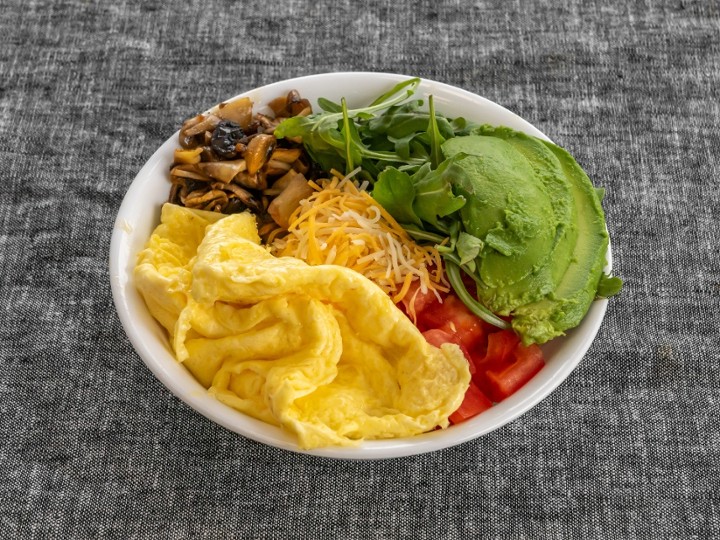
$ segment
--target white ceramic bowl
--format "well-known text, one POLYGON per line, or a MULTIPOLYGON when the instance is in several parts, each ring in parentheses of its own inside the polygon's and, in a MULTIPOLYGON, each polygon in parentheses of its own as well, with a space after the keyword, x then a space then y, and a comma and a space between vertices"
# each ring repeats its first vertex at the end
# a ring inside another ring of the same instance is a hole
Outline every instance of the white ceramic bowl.
MULTIPOLYGON (((277 428, 245 415, 212 398, 184 367, 175 360, 163 329, 154 321, 134 286, 132 276, 137 254, 143 247, 159 220, 160 207, 167 200, 169 189, 167 173, 179 137, 176 132, 150 158, 130 186, 117 215, 110 247, 110 275, 113 297, 120 320, 136 351, 159 380, 188 405, 218 424, 254 440, 283 449, 300 452, 293 436, 277 428)), ((369 441, 356 448, 321 448, 306 453, 334 458, 375 459, 412 455, 437 450, 469 441, 494 430, 515 419, 535 405, 559 385, 572 371, 587 351, 598 331, 605 313, 607 301, 595 301, 587 316, 578 328, 544 346, 546 365, 532 380, 510 397, 478 416, 459 425, 410 438, 369 441)), ((314 101, 321 96, 337 102, 344 96, 350 108, 364 105, 408 76, 394 74, 351 72, 313 75, 274 83, 237 96, 250 96, 257 108, 294 88, 318 109, 314 101)), ((466 91, 435 81, 423 80, 417 92, 418 97, 434 96, 436 110, 449 117, 462 116, 473 121, 507 126, 547 140, 545 135, 520 117, 493 102, 466 91)), ((198 110, 215 105, 198 103, 198 110)), ((608 270, 610 266, 610 254, 608 249, 608 270)), ((185 119, 177 118, 178 125, 185 119)))

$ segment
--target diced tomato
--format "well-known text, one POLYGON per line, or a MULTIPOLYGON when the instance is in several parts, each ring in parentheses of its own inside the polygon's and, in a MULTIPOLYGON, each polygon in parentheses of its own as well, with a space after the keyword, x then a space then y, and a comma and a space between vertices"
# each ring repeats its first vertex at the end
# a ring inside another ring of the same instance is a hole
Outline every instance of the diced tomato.
POLYGON ((412 282, 408 291, 400 302, 400 304, 404 311, 412 319, 411 312, 412 314, 411 305, 414 309, 415 316, 417 317, 427 309, 435 304, 441 304, 433 291, 427 290, 424 294, 420 289, 419 281, 412 282))
POLYGON ((473 362, 469 353, 458 337, 442 330, 438 329, 433 329, 423 332, 423 335, 429 343, 439 348, 443 343, 453 343, 458 345, 465 356, 469 366, 470 375, 475 374, 476 371, 474 362, 473 362))
POLYGON ((497 370, 510 364, 510 354, 520 342, 519 337, 511 330, 501 330, 488 334, 487 349, 485 356, 478 362, 478 366, 485 370, 492 369, 497 370))
POLYGON ((471 312, 454 293, 444 295, 442 304, 432 292, 424 294, 418 292, 418 285, 414 283, 401 305, 407 313, 412 301, 417 317, 416 324, 428 342, 438 347, 445 343, 454 343, 458 345, 467 359, 472 380, 461 407, 449 417, 452 423, 459 423, 491 407, 493 402, 499 402, 511 395, 528 382, 545 364, 542 351, 536 344, 525 348, 520 342, 520 338, 511 330, 497 330, 471 312))
POLYGON ((448 295, 441 304, 434 305, 422 312, 418 317, 418 327, 422 330, 437 328, 456 336, 469 351, 483 343, 487 332, 487 324, 469 310, 456 295, 448 295))
POLYGON ((455 297, 451 295, 444 298, 442 303, 438 303, 438 305, 433 305, 431 309, 424 310, 418 320, 418 323, 423 325, 426 329, 442 327, 450 318, 453 313, 451 307, 453 301, 448 299, 455 297))
POLYGON ((449 419, 452 424, 457 424, 475 416, 484 411, 492 407, 492 403, 484 393, 471 381, 470 385, 458 410, 450 415, 449 419))
POLYGON ((485 376, 490 397, 496 402, 503 400, 514 393, 536 375, 545 364, 542 351, 538 345, 534 344, 526 347, 518 343, 509 356, 510 363, 506 366, 498 369, 490 369, 485 372, 485 376))

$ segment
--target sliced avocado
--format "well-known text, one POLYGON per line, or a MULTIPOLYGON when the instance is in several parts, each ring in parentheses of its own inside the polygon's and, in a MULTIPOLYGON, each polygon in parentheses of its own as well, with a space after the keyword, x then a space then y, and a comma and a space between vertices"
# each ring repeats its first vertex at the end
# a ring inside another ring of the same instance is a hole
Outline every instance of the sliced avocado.
POLYGON ((536 272, 545 265, 556 241, 557 223, 550 196, 543 182, 537 182, 532 166, 521 152, 511 144, 499 137, 476 135, 448 139, 441 147, 445 157, 466 154, 455 162, 467 173, 458 177, 454 187, 455 194, 464 196, 467 202, 460 210, 461 219, 466 232, 482 240, 484 245, 477 260, 481 279, 488 289, 497 289, 514 284, 536 272))
POLYGON ((475 130, 478 134, 502 139, 523 155, 534 171, 534 177, 541 181, 549 195, 556 221, 558 224, 550 253, 544 263, 530 274, 517 282, 498 288, 478 288, 478 294, 482 302, 493 311, 502 315, 508 315, 519 306, 540 300, 556 288, 567 270, 577 240, 578 230, 576 224, 577 209, 574 203, 570 183, 567 178, 565 170, 552 150, 540 140, 509 128, 484 125, 475 130))
POLYGON ((556 336, 563 335, 565 331, 578 325, 584 317, 596 295, 598 283, 606 262, 608 239, 604 215, 598 194, 585 173, 569 153, 556 145, 542 141, 558 159, 568 179, 574 203, 577 228, 577 241, 568 267, 556 289, 541 300, 518 307, 513 313, 512 325, 525 344, 546 342, 556 336))

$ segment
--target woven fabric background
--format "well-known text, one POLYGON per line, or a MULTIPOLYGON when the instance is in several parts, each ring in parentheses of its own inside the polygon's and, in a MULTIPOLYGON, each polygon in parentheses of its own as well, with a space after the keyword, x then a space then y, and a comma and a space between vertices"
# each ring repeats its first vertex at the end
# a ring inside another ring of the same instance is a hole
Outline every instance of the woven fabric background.
POLYGON ((689 1, 551 0, 532 2, 422 0, 410 3, 305 1, 267 2, 120 0, 112 2, 3 0, 0 21, 0 485, 0 536, 7 538, 348 538, 707 538, 720 536, 720 9, 716 2, 689 1), (485 96, 522 115, 574 154, 596 184, 608 188, 605 203, 617 273, 627 280, 622 296, 612 300, 601 331, 582 363, 556 391, 520 419, 475 441, 432 454, 377 462, 334 461, 289 453, 254 443, 209 422, 172 396, 151 374, 133 350, 113 309, 107 265, 110 234, 122 197, 140 167, 186 117, 239 92, 292 76, 342 70, 395 71, 443 81, 485 96))

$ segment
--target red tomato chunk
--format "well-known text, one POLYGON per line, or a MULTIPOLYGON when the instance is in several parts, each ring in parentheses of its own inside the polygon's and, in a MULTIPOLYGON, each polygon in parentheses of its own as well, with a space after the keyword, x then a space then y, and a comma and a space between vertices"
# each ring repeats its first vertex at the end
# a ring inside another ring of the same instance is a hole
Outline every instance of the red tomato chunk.
MULTIPOLYGON (((511 330, 499 330, 478 318, 454 294, 444 295, 442 304, 432 293, 423 294, 412 291, 417 325, 428 342, 437 347, 445 343, 453 343, 459 346, 468 361, 472 380, 460 408, 450 416, 451 424, 457 424, 475 416, 491 407, 494 402, 500 402, 514 393, 529 381, 545 364, 542 351, 538 345, 523 346, 518 336, 511 330)), ((406 313, 410 304, 404 300, 406 313)))
POLYGON ((433 292, 429 290, 424 293, 420 291, 418 282, 412 282, 408 291, 401 301, 401 306, 406 314, 412 319, 414 318, 410 315, 414 312, 416 316, 436 304, 440 306, 440 302, 433 292))
POLYGON ((421 330, 434 329, 441 329, 456 336, 469 351, 484 343, 487 333, 487 324, 474 314, 454 295, 450 295, 443 299, 443 304, 432 305, 418 314, 418 326, 421 330))
POLYGON ((509 361, 509 357, 511 353, 520 342, 519 337, 511 330, 502 330, 491 333, 488 337, 488 343, 485 357, 479 363, 486 369, 497 369, 506 365, 509 361))
POLYGON ((510 362, 507 366, 496 369, 490 369, 484 373, 487 379, 490 397, 497 402, 501 401, 514 393, 540 371, 545 364, 542 351, 538 345, 534 344, 526 347, 519 343, 510 355, 510 362))
POLYGON ((448 417, 452 424, 457 424, 475 416, 492 407, 492 402, 488 398, 475 384, 471 382, 460 407, 448 417))

